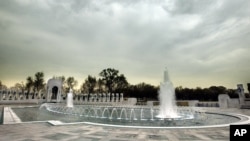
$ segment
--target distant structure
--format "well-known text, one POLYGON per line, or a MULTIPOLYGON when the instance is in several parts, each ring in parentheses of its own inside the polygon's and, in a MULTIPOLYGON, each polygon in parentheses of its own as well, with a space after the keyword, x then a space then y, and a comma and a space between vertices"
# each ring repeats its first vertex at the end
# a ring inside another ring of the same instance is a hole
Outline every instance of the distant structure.
POLYGON ((46 101, 49 102, 61 102, 62 86, 62 80, 59 78, 51 78, 53 79, 49 79, 47 83, 47 92, 46 101))
POLYGON ((244 91, 243 84, 238 84, 237 87, 237 92, 239 96, 239 99, 240 105, 244 105, 245 103, 245 97, 246 99, 244 91))
POLYGON ((219 104, 221 108, 241 108, 250 109, 250 98, 246 98, 243 86, 243 84, 237 84, 237 88, 236 93, 238 94, 239 98, 230 98, 228 94, 221 94, 218 96, 219 104))
MULTIPOLYGON (((34 104, 48 103, 52 102, 53 103, 66 103, 67 97, 67 95, 65 98, 65 93, 63 90, 63 82, 61 78, 56 77, 49 79, 47 82, 46 89, 38 92, 36 91, 22 91, 18 89, 10 89, 0 88, 0 104, 11 104, 30 103, 34 104)), ((124 99, 123 94, 124 93, 73 93, 73 91, 71 91, 71 96, 72 104, 80 105, 83 104, 88 104, 115 105, 125 105, 123 104, 135 105, 138 99, 134 98, 128 98, 124 99)))

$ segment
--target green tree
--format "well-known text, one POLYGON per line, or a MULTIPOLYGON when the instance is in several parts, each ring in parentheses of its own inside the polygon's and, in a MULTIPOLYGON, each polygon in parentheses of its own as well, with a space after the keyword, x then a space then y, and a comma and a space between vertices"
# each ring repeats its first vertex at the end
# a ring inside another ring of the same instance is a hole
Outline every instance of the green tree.
POLYGON ((25 84, 26 89, 28 92, 29 93, 33 87, 34 83, 34 81, 32 77, 30 76, 28 76, 26 80, 26 86, 25 84))
POLYGON ((144 97, 152 99, 157 99, 158 95, 158 89, 154 86, 149 84, 143 83, 141 83, 137 85, 136 86, 139 91, 139 93, 140 95, 138 96, 143 98, 144 97))
POLYGON ((207 100, 212 101, 217 101, 218 99, 219 94, 225 94, 226 92, 226 88, 223 86, 211 86, 210 88, 209 86, 210 94, 209 99, 207 100))
POLYGON ((183 92, 183 87, 181 86, 179 86, 175 88, 176 99, 181 100, 183 99, 182 90, 183 92))
POLYGON ((76 87, 78 83, 77 80, 76 81, 74 77, 68 77, 66 81, 67 86, 66 89, 67 93, 71 87, 71 89, 74 89, 75 85, 76 87))
POLYGON ((37 72, 35 75, 34 85, 34 89, 38 92, 43 89, 45 85, 44 82, 44 73, 42 72, 37 72))
POLYGON ((116 92, 116 91, 121 89, 127 86, 128 84, 128 83, 124 75, 123 74, 119 75, 119 71, 115 69, 111 68, 107 68, 107 69, 102 70, 99 75, 101 76, 101 82, 102 80, 107 89, 107 92, 116 92))
POLYGON ((106 87, 104 83, 101 79, 98 79, 97 82, 97 92, 102 93, 102 92, 106 92, 106 90, 107 92, 106 87))
POLYGON ((7 89, 7 86, 5 85, 0 81, 0 90, 3 89, 7 89))
POLYGON ((89 93, 93 93, 96 86, 97 86, 97 82, 96 78, 89 75, 88 76, 85 80, 85 81, 82 85, 82 91, 89 93))
POLYGON ((67 85, 66 84, 66 80, 65 76, 61 76, 59 77, 62 81, 63 86, 67 85))
MULTIPOLYGON (((209 101, 217 101, 218 99, 218 95, 221 94, 229 93, 229 92, 225 87, 221 86, 210 86, 212 87, 201 89, 203 88, 198 87, 194 89, 188 88, 183 88, 180 86, 181 87, 176 87, 175 91, 177 99, 178 100, 192 100, 209 101)), ((232 92, 234 91, 230 91, 230 95, 235 95, 232 92)))
POLYGON ((114 82, 115 82, 113 85, 113 91, 115 92, 119 92, 124 91, 124 88, 125 90, 128 86, 128 83, 125 76, 122 74, 120 75, 116 78, 114 82))
POLYGON ((230 98, 239 98, 239 96, 235 89, 227 89, 227 94, 228 94, 230 98))
POLYGON ((24 93, 25 88, 25 84, 24 86, 23 82, 19 83, 16 83, 14 87, 23 93, 24 93))

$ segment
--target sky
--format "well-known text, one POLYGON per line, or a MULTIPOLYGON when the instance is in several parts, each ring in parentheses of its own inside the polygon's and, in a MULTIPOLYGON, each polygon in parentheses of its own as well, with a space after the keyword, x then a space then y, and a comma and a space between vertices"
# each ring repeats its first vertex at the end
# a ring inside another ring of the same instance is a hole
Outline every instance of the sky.
POLYGON ((112 68, 119 70, 120 74, 124 74, 130 84, 137 84, 143 82, 158 86, 163 79, 163 72, 166 66, 173 85, 194 88, 198 87, 223 86, 230 88, 236 88, 236 84, 245 84, 250 82, 250 0, 69 0, 0 0, 0 81, 4 84, 10 87, 17 83, 25 83, 28 76, 33 76, 37 72, 44 72, 46 81, 54 76, 59 76, 63 75, 67 77, 72 76, 78 80, 79 87, 89 74, 98 78, 98 75, 103 69, 112 68))

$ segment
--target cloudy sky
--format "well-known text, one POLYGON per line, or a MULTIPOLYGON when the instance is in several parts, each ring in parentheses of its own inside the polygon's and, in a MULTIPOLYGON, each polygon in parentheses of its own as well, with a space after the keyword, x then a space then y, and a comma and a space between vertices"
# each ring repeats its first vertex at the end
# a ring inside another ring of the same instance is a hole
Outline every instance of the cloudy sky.
POLYGON ((74 76, 81 84, 88 75, 98 76, 98 73, 105 68, 115 68, 125 75, 129 83, 134 84, 142 82, 158 85, 162 80, 164 67, 168 67, 170 78, 175 86, 192 87, 208 87, 212 85, 221 85, 231 88, 235 88, 237 83, 245 84, 250 81, 250 0, 73 0, 0 0, 0 79, 2 83, 11 86, 22 81, 25 83, 27 76, 32 76, 39 71, 44 71, 46 80, 54 76, 74 76))

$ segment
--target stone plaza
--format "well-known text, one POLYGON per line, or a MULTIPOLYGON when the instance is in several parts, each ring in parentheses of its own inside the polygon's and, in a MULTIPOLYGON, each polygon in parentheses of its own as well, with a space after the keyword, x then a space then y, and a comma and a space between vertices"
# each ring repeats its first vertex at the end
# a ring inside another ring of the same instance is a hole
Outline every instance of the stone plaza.
MULTIPOLYGON (((124 141, 133 140, 144 141, 146 140, 153 141, 163 140, 170 141, 229 141, 229 126, 225 127, 198 128, 187 128, 165 129, 150 129, 124 128, 101 126, 92 125, 84 124, 72 124, 60 126, 54 126, 47 122, 30 122, 28 123, 24 123, 8 124, 0 125, 0 140, 6 140, 29 141, 41 140, 48 141, 58 140, 69 141, 73 140, 78 141, 79 140, 90 141, 124 141)), ((250 110, 246 109, 242 109, 230 108, 226 109, 216 108, 205 108, 211 111, 221 111, 231 113, 237 113, 246 115, 250 116, 250 110)))

